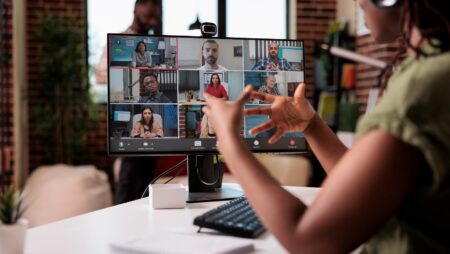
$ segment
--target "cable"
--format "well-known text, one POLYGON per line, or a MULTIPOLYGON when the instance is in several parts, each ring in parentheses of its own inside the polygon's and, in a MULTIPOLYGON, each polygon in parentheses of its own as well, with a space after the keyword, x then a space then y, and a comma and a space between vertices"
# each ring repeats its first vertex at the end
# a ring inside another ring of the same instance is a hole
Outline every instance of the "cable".
POLYGON ((146 193, 149 188, 149 185, 153 184, 160 178, 168 174, 176 169, 180 166, 185 162, 188 160, 186 158, 175 165, 165 171, 153 179, 146 188, 143 193, 141 197, 142 198, 144 197, 146 193))
POLYGON ((153 179, 150 183, 150 184, 154 184, 158 179, 170 173, 176 169, 180 166, 185 162, 188 160, 186 159, 183 160, 170 168, 159 175, 153 179))
MULTIPOLYGON (((199 170, 199 167, 197 165, 197 159, 196 161, 196 167, 197 179, 203 184, 207 186, 215 186, 220 180, 220 173, 221 175, 220 169, 215 170, 215 174, 216 178, 214 182, 210 183, 207 182, 202 179, 201 178, 199 170)), ((215 154, 216 159, 216 163, 219 163, 218 156, 219 155, 215 154)), ((214 166, 213 169, 215 169, 214 166)))
POLYGON ((179 167, 183 163, 187 161, 187 159, 184 159, 184 160, 178 163, 162 173, 153 179, 146 188, 143 193, 141 197, 142 198, 144 197, 146 193, 149 188, 149 185, 153 184, 160 178, 173 171, 179 167))
POLYGON ((167 184, 181 174, 182 171, 183 173, 184 169, 185 168, 182 168, 178 171, 177 171, 175 175, 171 178, 165 182, 163 183, 166 184, 167 184))

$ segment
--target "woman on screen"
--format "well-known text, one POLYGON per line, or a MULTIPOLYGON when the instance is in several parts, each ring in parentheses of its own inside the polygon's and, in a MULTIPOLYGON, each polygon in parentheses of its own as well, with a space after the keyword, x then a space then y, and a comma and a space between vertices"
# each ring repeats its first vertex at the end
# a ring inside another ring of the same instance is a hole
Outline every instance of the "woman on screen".
POLYGON ((221 98, 224 100, 228 100, 228 95, 226 90, 222 84, 219 76, 216 72, 211 75, 210 82, 207 86, 205 92, 217 98, 221 98))
POLYGON ((407 58, 395 69, 379 102, 373 111, 362 117, 356 129, 357 142, 348 150, 313 109, 305 96, 305 84, 298 85, 293 98, 252 92, 251 86, 246 88, 243 95, 230 105, 205 93, 208 105, 202 109, 214 125, 218 141, 218 148, 223 155, 230 170, 241 184, 250 203, 265 226, 290 253, 349 253, 362 245, 365 253, 450 253, 450 216, 450 108, 448 104, 450 91, 450 1, 430 0, 357 0, 358 4, 365 13, 364 17, 373 37, 379 42, 389 42, 401 37, 405 43, 407 58), (245 109, 245 115, 270 115, 270 120, 250 130, 251 135, 277 126, 277 132, 268 140, 273 145, 286 131, 301 131, 328 175, 317 198, 309 207, 279 185, 256 159, 240 139, 238 127, 243 118, 242 107, 252 97, 272 103, 266 107, 245 109))
POLYGON ((143 106, 141 112, 141 120, 137 121, 134 126, 131 132, 131 137, 145 138, 149 138, 162 137, 164 136, 162 128, 159 122, 154 120, 153 111, 150 107, 143 106))
POLYGON ((138 42, 135 49, 132 53, 132 67, 151 67, 152 65, 151 53, 147 51, 147 49, 146 45, 143 41, 139 41, 141 42, 138 42))

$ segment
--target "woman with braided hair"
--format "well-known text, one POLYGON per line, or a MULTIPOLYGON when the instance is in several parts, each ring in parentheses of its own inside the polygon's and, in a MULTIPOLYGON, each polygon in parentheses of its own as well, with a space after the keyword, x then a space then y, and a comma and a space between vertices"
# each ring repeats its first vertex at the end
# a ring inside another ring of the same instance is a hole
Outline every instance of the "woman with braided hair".
POLYGON ((288 251, 294 253, 348 253, 362 245, 365 253, 450 253, 450 123, 450 24, 450 0, 357 0, 365 14, 365 22, 377 42, 387 42, 403 38, 406 49, 407 58, 395 68, 380 101, 372 112, 360 119, 357 128, 357 141, 351 149, 347 149, 320 118, 305 98, 305 84, 299 85, 293 97, 277 96, 253 92, 250 85, 239 99, 230 104, 205 93, 207 105, 202 109, 213 123, 218 140, 218 148, 223 155, 230 170, 241 184, 249 201, 264 224, 288 251), (317 199, 308 207, 279 185, 253 156, 240 139, 238 127, 243 117, 243 106, 252 97, 272 104, 266 107, 246 109, 245 115, 270 115, 269 120, 251 130, 251 135, 277 127, 278 129, 268 142, 275 143, 286 131, 301 131, 328 174, 317 199))

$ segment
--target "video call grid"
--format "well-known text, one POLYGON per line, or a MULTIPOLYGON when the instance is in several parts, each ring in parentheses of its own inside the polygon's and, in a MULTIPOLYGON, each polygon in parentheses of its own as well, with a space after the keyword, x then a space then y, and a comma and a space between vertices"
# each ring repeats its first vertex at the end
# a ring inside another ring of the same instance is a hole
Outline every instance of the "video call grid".
MULTIPOLYGON (((155 68, 147 67, 135 68, 127 66, 122 67, 116 66, 117 67, 111 66, 111 61, 109 66, 110 71, 115 69, 119 69, 130 70, 136 69, 140 71, 143 70, 155 71, 161 73, 165 71, 176 71, 176 77, 179 77, 181 72, 186 71, 198 71, 198 68, 181 68, 178 61, 179 55, 179 40, 185 39, 172 38, 168 37, 171 39, 175 39, 176 43, 176 61, 175 68, 155 68)), ((180 79, 178 78, 176 80, 176 103, 154 103, 126 102, 111 102, 110 112, 113 113, 112 110, 114 105, 126 104, 127 105, 162 105, 166 104, 171 105, 176 105, 178 113, 178 124, 178 137, 174 138, 181 138, 180 122, 181 114, 181 107, 191 105, 187 103, 181 103, 180 100, 181 93, 180 92, 180 79)), ((242 73, 242 80, 246 81, 245 80, 245 73, 266 73, 269 71, 253 70, 241 70, 244 68, 238 69, 240 70, 229 69, 221 71, 212 71, 212 73, 221 73, 225 76, 225 73, 234 72, 238 72, 242 73)), ((245 52, 244 41, 242 40, 240 45, 241 49, 240 55, 242 56, 242 51, 245 52)), ((240 92, 242 92, 245 86, 245 82, 241 82, 240 92)), ((243 127, 245 131, 247 128, 245 119, 243 119, 244 126, 243 127)), ((243 67, 245 64, 245 59, 241 57, 242 58, 241 63, 243 67)), ((206 40, 205 39, 195 39, 201 42, 206 40)), ((201 101, 197 104, 202 105, 205 103, 201 101)), ((161 37, 160 39, 169 39, 167 37, 161 37)), ((257 106, 267 106, 268 104, 263 104, 257 106)), ((246 107, 253 105, 255 104, 246 104, 246 107)), ((239 54, 239 47, 235 53, 239 54)), ((220 38, 217 42, 223 42, 220 38)), ((247 138, 247 134, 243 136, 247 138)), ((139 35, 134 37, 140 37, 139 35)), ((210 73, 206 71, 205 73, 210 73)), ((303 73, 300 74, 303 76, 303 73)))

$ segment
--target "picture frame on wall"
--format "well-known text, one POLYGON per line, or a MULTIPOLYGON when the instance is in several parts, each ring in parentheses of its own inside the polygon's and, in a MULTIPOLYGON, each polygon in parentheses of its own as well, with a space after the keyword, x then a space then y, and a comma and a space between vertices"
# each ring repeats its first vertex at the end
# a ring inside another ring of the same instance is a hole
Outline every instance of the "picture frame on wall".
POLYGON ((235 46, 234 49, 234 57, 242 57, 242 46, 235 46))

